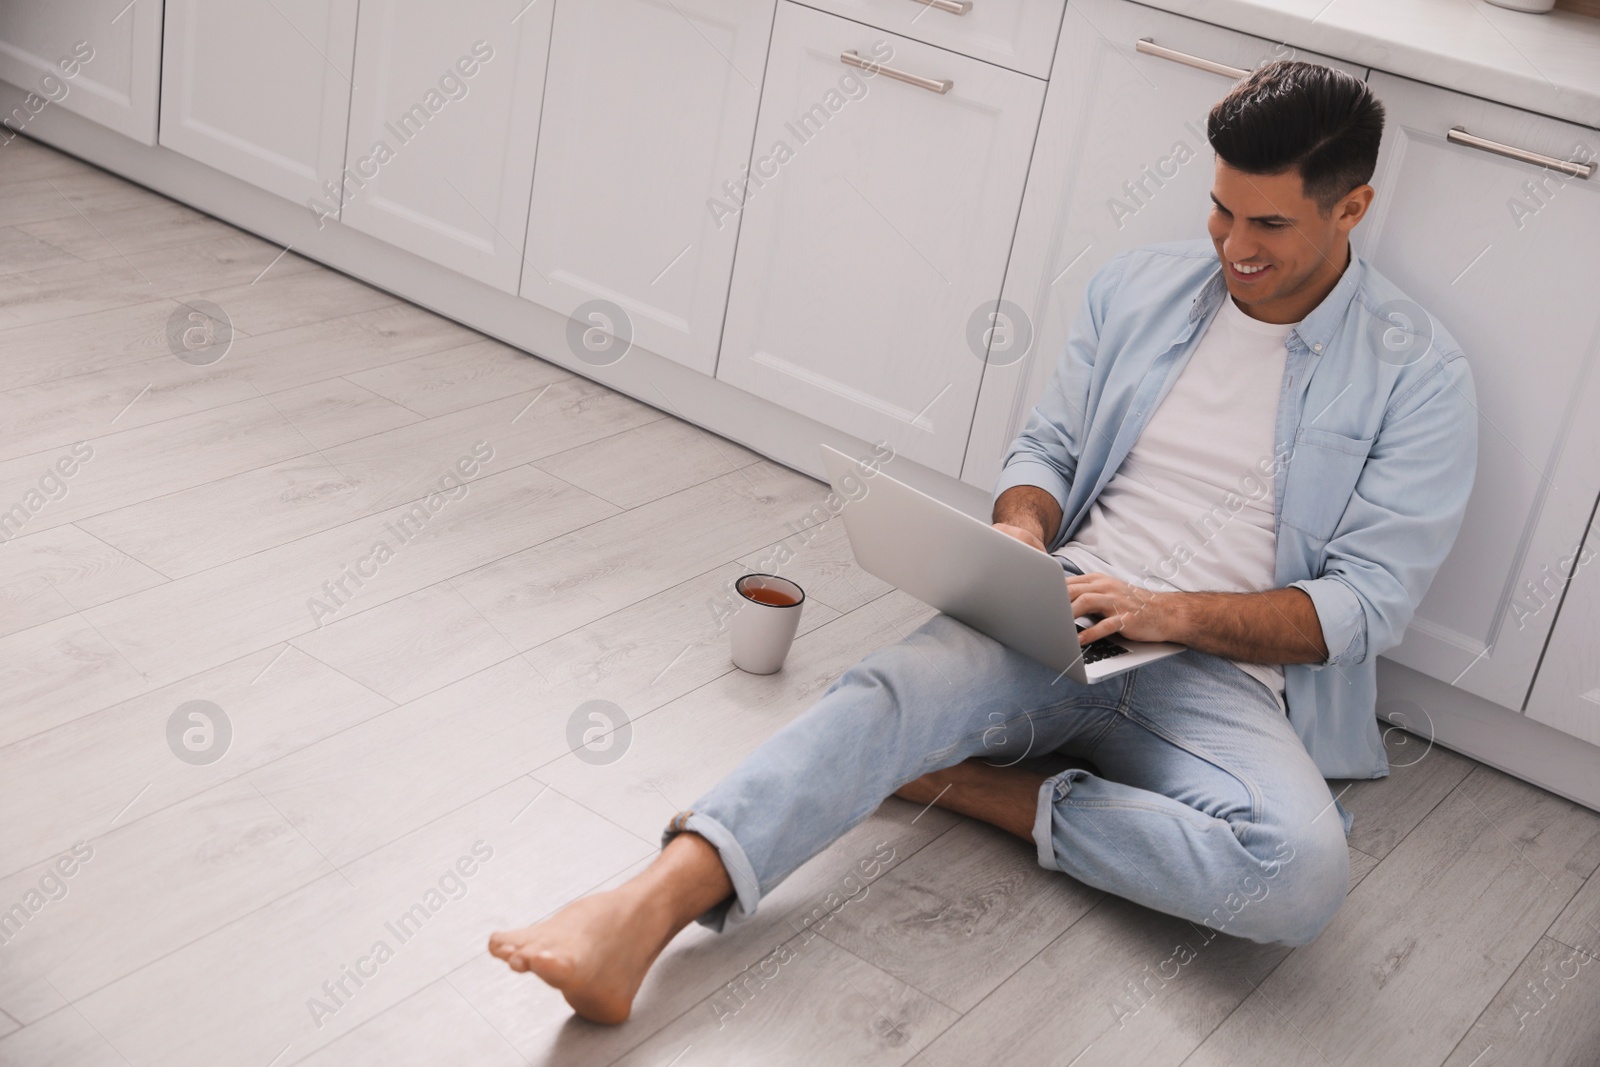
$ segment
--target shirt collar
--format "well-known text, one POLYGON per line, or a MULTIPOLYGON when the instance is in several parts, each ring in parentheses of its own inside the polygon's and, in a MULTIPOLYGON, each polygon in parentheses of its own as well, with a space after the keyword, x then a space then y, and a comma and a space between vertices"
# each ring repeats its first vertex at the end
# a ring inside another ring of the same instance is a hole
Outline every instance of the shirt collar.
MULTIPOLYGON (((1351 246, 1349 263, 1332 290, 1291 332, 1314 354, 1321 355, 1345 319, 1365 272, 1365 264, 1351 246)), ((1191 323, 1208 316, 1220 306, 1220 301, 1228 296, 1219 261, 1194 300, 1188 318, 1191 323)))

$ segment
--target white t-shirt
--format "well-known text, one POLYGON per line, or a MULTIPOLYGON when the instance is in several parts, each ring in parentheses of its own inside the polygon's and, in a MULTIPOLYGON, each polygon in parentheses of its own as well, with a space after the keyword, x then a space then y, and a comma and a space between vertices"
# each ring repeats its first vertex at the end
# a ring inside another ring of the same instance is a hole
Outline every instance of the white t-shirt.
MULTIPOLYGON (((1229 296, 1213 318, 1196 349, 1071 540, 1055 551, 1086 573, 1101 572, 1156 591, 1258 592, 1275 587, 1274 472, 1275 424, 1286 358, 1285 341, 1291 326, 1263 323, 1244 314, 1229 296)), ((1237 666, 1264 683, 1283 707, 1283 670, 1277 665, 1239 662, 1237 666)))

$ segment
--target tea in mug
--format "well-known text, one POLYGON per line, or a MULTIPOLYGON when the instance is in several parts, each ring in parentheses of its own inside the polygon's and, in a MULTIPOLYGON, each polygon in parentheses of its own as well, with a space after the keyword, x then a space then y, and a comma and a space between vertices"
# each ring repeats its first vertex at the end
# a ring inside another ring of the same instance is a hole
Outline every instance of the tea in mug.
POLYGON ((798 603, 798 599, 792 595, 783 591, 769 588, 749 586, 740 590, 743 595, 752 600, 761 603, 776 606, 791 606, 798 603))

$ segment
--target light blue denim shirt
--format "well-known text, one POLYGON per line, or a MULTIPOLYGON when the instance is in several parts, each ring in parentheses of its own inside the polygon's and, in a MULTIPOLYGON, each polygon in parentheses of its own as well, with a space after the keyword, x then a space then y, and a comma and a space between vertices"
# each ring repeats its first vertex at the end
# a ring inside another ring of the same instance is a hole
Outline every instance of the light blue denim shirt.
MULTIPOLYGON (((1352 252, 1351 262, 1329 295, 1289 332, 1275 431, 1274 489, 1276 524, 1275 585, 1302 589, 1313 601, 1330 658, 1323 664, 1285 666, 1285 697, 1291 722, 1325 777, 1385 777, 1388 765, 1375 713, 1377 655, 1397 644, 1456 536, 1470 492, 1476 464, 1477 415, 1470 371, 1457 345, 1437 323, 1352 252)), ((1051 492, 1063 509, 1063 522, 1049 549, 1069 541, 1187 361, 1227 292, 1216 252, 1208 240, 1143 247, 1119 255, 1091 278, 1082 307, 1044 391, 1007 453, 994 495, 1027 483, 1051 492)))

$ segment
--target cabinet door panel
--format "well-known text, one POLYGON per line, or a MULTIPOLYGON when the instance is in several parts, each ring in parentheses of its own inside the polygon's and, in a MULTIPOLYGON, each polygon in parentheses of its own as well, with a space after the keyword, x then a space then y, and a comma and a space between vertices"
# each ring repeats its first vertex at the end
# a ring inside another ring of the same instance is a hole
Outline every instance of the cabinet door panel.
POLYGON ((561 4, 556 11, 521 289, 522 295, 566 315, 593 298, 611 301, 629 317, 633 343, 708 374, 714 371, 739 221, 709 207, 748 162, 773 11, 773 0, 585 0, 561 4))
MULTIPOLYGON (((358 0, 277 0, 263 4, 206 0, 167 0, 162 75, 160 144, 270 192, 298 201, 325 200, 324 182, 333 182, 336 193, 344 158, 358 0)), ((329 203, 330 214, 338 209, 336 196, 329 203)))
POLYGON ((346 164, 352 179, 344 199, 341 222, 512 294, 518 290, 549 42, 551 4, 526 5, 525 0, 468 0, 444 6, 426 0, 362 0, 346 164))
POLYGON ((1357 231, 1359 251, 1450 331, 1472 366, 1480 415, 1477 477, 1463 528, 1401 645, 1390 654, 1396 661, 1521 711, 1555 612, 1558 564, 1576 553, 1600 486, 1599 378, 1593 368, 1600 351, 1600 302, 1593 297, 1593 236, 1600 232, 1600 182, 1567 178, 1526 163, 1447 142, 1446 133, 1457 125, 1478 136, 1564 159, 1600 148, 1595 131, 1376 72, 1370 80, 1389 116, 1372 215, 1357 231))
POLYGON ((1068 4, 1003 295, 1027 317, 1027 327, 1012 326, 1015 339, 1032 330, 1032 346, 1022 351, 991 350, 962 473, 963 481, 989 491, 994 486, 1006 451, 1044 387, 1081 306, 1088 278, 1118 253, 1147 243, 1205 237, 1214 158, 1204 135, 1207 113, 1233 83, 1231 78, 1135 50, 1140 38, 1197 57, 1246 70, 1270 59, 1294 58, 1363 73, 1338 61, 1121 0, 1073 0, 1068 4))
POLYGON ((1043 82, 789 3, 778 14, 754 153, 760 185, 753 186, 745 205, 718 377, 860 438, 885 441, 912 460, 952 475, 958 473, 983 365, 967 338, 972 318, 997 300, 1042 97, 1043 82), (867 79, 840 61, 845 50, 869 58, 885 40, 894 52, 882 63, 917 76, 954 81, 944 95, 879 74, 867 79))
POLYGON ((1568 581, 1526 709, 1529 717, 1596 745, 1600 745, 1600 574, 1596 562, 1600 555, 1600 530, 1591 525, 1584 548, 1558 563, 1560 576, 1568 581))
MULTIPOLYGON (((0 77, 67 111, 74 112, 147 145, 156 144, 158 88, 161 59, 162 0, 146 0, 126 10, 90 0, 53 0, 44 4, 0 4, 0 77), (67 77, 63 61, 76 69, 67 77)), ((5 116, 13 130, 27 127, 14 116, 5 116)))

